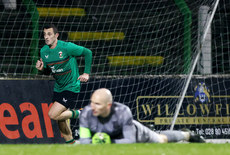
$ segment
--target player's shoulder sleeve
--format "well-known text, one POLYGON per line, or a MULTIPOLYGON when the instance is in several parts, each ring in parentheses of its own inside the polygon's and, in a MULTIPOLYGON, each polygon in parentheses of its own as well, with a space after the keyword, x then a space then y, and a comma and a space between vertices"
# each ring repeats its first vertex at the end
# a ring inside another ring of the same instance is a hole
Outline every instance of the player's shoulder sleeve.
POLYGON ((114 109, 116 114, 119 119, 120 123, 124 126, 128 125, 132 125, 133 116, 131 111, 129 107, 123 104, 116 102, 112 103, 115 104, 115 108, 114 109))
POLYGON ((119 114, 120 115, 121 115, 123 119, 133 119, 132 113, 129 107, 126 105, 116 102, 114 102, 115 106, 115 112, 116 110, 119 114))
POLYGON ((124 114, 124 119, 125 121, 123 122, 127 124, 125 125, 132 125, 133 117, 132 113, 129 107, 127 106, 125 106, 124 111, 125 116, 124 114))
POLYGON ((82 46, 77 45, 71 42, 66 42, 66 49, 67 53, 71 56, 78 56, 82 55, 82 53, 84 49, 84 47, 82 46))
POLYGON ((47 49, 47 46, 46 45, 44 46, 40 49, 40 53, 42 57, 47 49))

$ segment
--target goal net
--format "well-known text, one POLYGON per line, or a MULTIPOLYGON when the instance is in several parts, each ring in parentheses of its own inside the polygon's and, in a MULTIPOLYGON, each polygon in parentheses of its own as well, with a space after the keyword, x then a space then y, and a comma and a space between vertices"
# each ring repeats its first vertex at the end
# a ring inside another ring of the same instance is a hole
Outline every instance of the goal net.
MULTIPOLYGON (((134 118, 143 123, 158 130, 169 129, 172 124, 176 108, 179 107, 178 114, 173 125, 173 129, 189 128, 206 137, 216 138, 221 137, 226 138, 230 136, 229 100, 229 76, 230 69, 229 58, 229 24, 230 3, 223 0, 199 0, 195 1, 183 0, 140 0, 122 1, 94 0, 78 1, 70 0, 66 1, 12 0, 6 1, 2 0, 0 4, 1 9, 0 14, 0 78, 5 79, 17 78, 22 79, 52 79, 52 76, 38 74, 35 64, 39 56, 39 51, 44 44, 42 28, 46 23, 52 23, 57 26, 60 34, 59 39, 72 42, 90 49, 93 53, 93 60, 91 78, 89 82, 82 85, 82 91, 79 96, 78 104, 84 106, 89 103, 90 94, 97 88, 105 87, 111 90, 114 96, 114 100, 126 104, 131 108, 134 118), (198 54, 200 59, 195 61, 198 54), (189 78, 190 72, 192 76, 189 78)), ((84 59, 77 56, 80 72, 84 70, 84 59)))

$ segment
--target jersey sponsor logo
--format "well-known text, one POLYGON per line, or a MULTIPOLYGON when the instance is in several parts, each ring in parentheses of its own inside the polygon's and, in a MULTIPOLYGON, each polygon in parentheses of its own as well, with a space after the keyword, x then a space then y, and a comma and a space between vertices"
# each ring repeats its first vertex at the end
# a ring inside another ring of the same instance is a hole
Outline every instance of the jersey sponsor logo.
POLYGON ((63 72, 63 69, 57 69, 56 72, 63 72))
POLYGON ((55 73, 56 71, 54 66, 49 67, 51 68, 52 73, 55 73))
POLYGON ((45 55, 45 58, 48 59, 49 55, 45 55))
POLYGON ((63 58, 63 55, 61 54, 63 54, 61 50, 59 53, 59 58, 63 58))
POLYGON ((58 73, 63 72, 63 69, 55 69, 55 67, 53 66, 49 67, 51 68, 52 73, 58 73))

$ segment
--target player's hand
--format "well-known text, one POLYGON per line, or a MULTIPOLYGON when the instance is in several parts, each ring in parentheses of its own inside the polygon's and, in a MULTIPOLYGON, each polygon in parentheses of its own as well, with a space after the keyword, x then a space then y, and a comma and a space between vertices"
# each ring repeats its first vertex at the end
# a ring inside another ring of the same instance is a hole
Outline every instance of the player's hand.
POLYGON ((87 82, 89 79, 89 74, 85 73, 83 73, 83 74, 79 76, 77 80, 80 80, 82 82, 87 82))
POLYGON ((111 139, 109 135, 105 133, 101 132, 98 132, 97 134, 96 132, 92 138, 92 144, 111 144, 111 139))
POLYGON ((39 59, 41 60, 37 60, 36 64, 36 68, 41 71, 43 70, 44 66, 44 64, 41 58, 39 59))

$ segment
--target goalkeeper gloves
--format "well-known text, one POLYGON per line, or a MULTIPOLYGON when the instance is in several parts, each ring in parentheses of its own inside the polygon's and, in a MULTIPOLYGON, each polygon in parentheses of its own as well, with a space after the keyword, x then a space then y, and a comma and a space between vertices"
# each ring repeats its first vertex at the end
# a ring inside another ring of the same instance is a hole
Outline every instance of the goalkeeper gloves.
POLYGON ((98 132, 97 134, 96 132, 92 138, 92 144, 111 144, 111 139, 109 135, 105 133, 101 132, 98 132))

